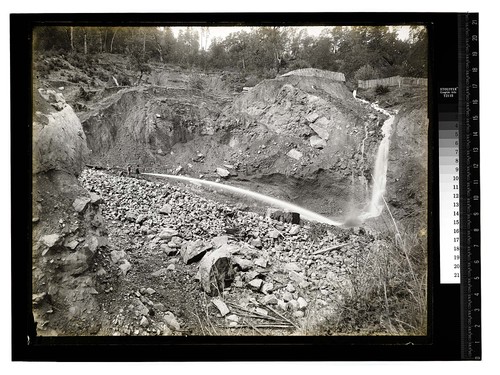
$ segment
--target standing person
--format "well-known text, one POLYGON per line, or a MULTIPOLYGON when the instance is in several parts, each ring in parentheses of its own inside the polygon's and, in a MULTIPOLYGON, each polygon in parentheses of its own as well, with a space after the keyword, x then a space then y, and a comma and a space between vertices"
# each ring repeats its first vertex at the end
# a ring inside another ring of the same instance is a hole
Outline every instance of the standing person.
POLYGON ((127 167, 127 176, 129 176, 130 178, 131 172, 131 166, 130 163, 127 167))
POLYGON ((135 171, 136 173, 137 178, 140 174, 139 167, 139 166, 138 164, 135 171))

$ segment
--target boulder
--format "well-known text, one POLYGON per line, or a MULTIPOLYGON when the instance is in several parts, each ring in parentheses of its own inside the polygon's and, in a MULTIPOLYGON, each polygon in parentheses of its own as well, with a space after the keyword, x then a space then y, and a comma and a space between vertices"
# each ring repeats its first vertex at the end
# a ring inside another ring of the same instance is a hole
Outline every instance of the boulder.
POLYGON ((76 250, 74 249, 78 246, 79 242, 75 240, 71 240, 73 241, 70 241, 66 243, 65 244, 66 247, 72 250, 76 250))
POLYGON ((273 283, 268 282, 263 284, 261 289, 263 293, 268 294, 272 292, 274 287, 273 283))
POLYGON ((101 196, 93 192, 90 192, 90 199, 92 204, 97 204, 95 205, 102 203, 103 201, 101 196))
POLYGON ((325 146, 326 148, 326 141, 318 136, 314 135, 310 138, 310 143, 311 147, 318 149, 323 149, 325 146))
POLYGON ((286 263, 283 268, 284 268, 285 271, 294 271, 299 272, 301 271, 301 267, 296 263, 286 263))
POLYGON ((261 288, 263 284, 263 280, 258 278, 251 280, 248 284, 249 288, 254 291, 259 291, 261 288))
POLYGON ((62 237, 58 234, 49 234, 51 235, 46 235, 41 238, 41 241, 46 247, 51 248, 55 246, 59 241, 61 238, 62 237))
POLYGON ((283 215, 282 221, 286 223, 299 224, 300 224, 300 214, 295 212, 284 212, 283 215))
POLYGON ((264 309, 257 307, 255 308, 255 312, 259 314, 260 315, 268 316, 266 315, 268 315, 268 311, 264 309))
POLYGON ((231 254, 223 248, 219 248, 205 255, 200 263, 199 270, 200 281, 203 289, 208 295, 216 295, 223 292, 225 281, 230 271, 231 265, 231 254))
POLYGON ((173 236, 170 240, 168 244, 168 246, 174 249, 177 249, 181 247, 183 241, 182 238, 181 238, 177 236, 173 236))
POLYGON ((256 248, 260 249, 261 247, 262 249, 262 240, 261 242, 260 238, 256 238, 251 240, 250 244, 256 248))
POLYGON ((136 219, 136 223, 139 224, 143 224, 147 219, 148 218, 147 215, 143 214, 140 214, 136 219))
POLYGON ((223 178, 227 178, 230 174, 230 173, 227 169, 218 167, 216 170, 217 174, 221 177, 223 178))
POLYGON ((46 298, 48 294, 45 292, 41 292, 43 293, 33 294, 32 297, 32 301, 35 305, 39 304, 46 298))
POLYGON ((230 311, 226 304, 221 300, 218 298, 216 298, 212 300, 212 303, 216 306, 220 313, 222 317, 223 317, 230 313, 230 311))
POLYGON ((181 246, 180 254, 185 264, 190 264, 199 261, 205 254, 208 250, 212 248, 212 245, 204 242, 203 240, 199 239, 199 240, 187 242, 181 246))
POLYGON ((263 297, 260 301, 262 304, 267 305, 277 305, 278 303, 278 299, 272 294, 267 294, 267 295, 263 297))
POLYGON ((246 271, 253 267, 253 262, 250 260, 237 256, 233 256, 232 259, 233 263, 241 269, 242 271, 246 271))
POLYGON ((224 245, 227 245, 229 238, 227 235, 221 235, 223 236, 218 236, 211 239, 214 248, 218 248, 224 245))
POLYGON ((278 230, 274 229, 272 229, 268 231, 267 236, 270 238, 274 239, 278 239, 281 235, 281 234, 278 230))
POLYGON ((287 292, 284 292, 283 296, 283 300, 286 302, 288 302, 292 300, 293 298, 292 294, 290 292, 286 291, 287 292))
POLYGON ((282 300, 278 300, 277 306, 278 305, 282 310, 286 311, 287 309, 287 303, 282 300))
POLYGON ((147 318, 144 316, 143 315, 140 322, 140 326, 144 328, 147 328, 149 326, 149 322, 147 318))
POLYGON ((315 112, 311 113, 306 116, 306 120, 310 123, 312 123, 318 119, 319 117, 320 116, 316 113, 315 112))
POLYGON ((87 197, 77 197, 73 203, 73 208, 74 208, 76 212, 80 213, 84 211, 87 206, 91 201, 91 199, 87 197))
POLYGON ((228 321, 238 323, 239 321, 239 317, 236 315, 233 314, 231 315, 226 316, 226 318, 228 321))
POLYGON ((95 253, 99 247, 102 247, 107 245, 107 238, 105 237, 99 236, 94 236, 92 235, 87 238, 85 243, 87 246, 89 251, 93 254, 95 254, 95 253))
POLYGON ((173 313, 172 313, 169 311, 168 311, 164 313, 163 319, 164 321, 171 330, 175 330, 178 331, 181 329, 180 325, 177 320, 173 313))
POLYGON ((296 284, 302 287, 308 283, 306 281, 303 275, 295 271, 290 271, 289 274, 289 278, 296 284), (304 284, 305 282, 306 284, 304 284))
POLYGON ((171 240, 171 238, 178 235, 178 231, 174 229, 170 228, 164 228, 160 233, 159 235, 161 239, 167 240, 171 240))
POLYGON ((291 315, 296 318, 301 318, 305 316, 303 315, 305 315, 303 311, 299 310, 296 311, 291 315))
POLYGON ((119 267, 123 274, 125 276, 131 268, 131 264, 125 259, 123 259, 123 262, 119 267))
POLYGON ((299 310, 299 303, 295 300, 293 299, 288 302, 288 308, 293 312, 299 310))
POLYGON ((258 272, 253 270, 253 271, 246 272, 243 276, 244 280, 248 282, 258 277, 261 274, 258 272))
POLYGON ((300 226, 295 224, 293 224, 288 233, 291 235, 295 235, 299 234, 300 230, 300 226))
POLYGON ((303 154, 299 151, 295 149, 291 149, 286 155, 296 160, 300 160, 302 158, 303 154))
POLYGON ((300 224, 300 214, 295 212, 284 212, 280 210, 275 210, 270 212, 269 217, 274 220, 280 221, 285 223, 300 224))
POLYGON ((157 277, 166 276, 168 274, 168 270, 165 268, 160 268, 160 269, 152 273, 151 275, 157 277))
POLYGON ((242 247, 236 244, 227 244, 219 247, 221 249, 230 253, 231 255, 239 253, 241 253, 245 250, 242 247))
POLYGON ((266 268, 268 263, 266 259, 262 258, 257 258, 254 262, 254 264, 260 267, 265 268, 266 268))
POLYGON ((126 254, 124 250, 112 250, 110 254, 111 260, 113 264, 116 264, 125 258, 126 254))
POLYGON ((34 115, 32 138, 33 161, 32 166, 33 175, 51 170, 65 171, 73 175, 79 175, 85 165, 85 159, 89 153, 85 134, 80 121, 71 107, 64 104, 60 111, 56 111, 48 105, 47 100, 59 100, 60 103, 65 100, 55 95, 45 95, 45 99, 39 92, 34 92, 33 105, 34 113, 40 112, 40 115, 34 115))
POLYGON ((170 214, 172 211, 172 206, 170 204, 166 204, 163 206, 162 207, 159 212, 162 214, 170 214))
POLYGON ((299 297, 297 300, 299 309, 303 309, 302 310, 306 308, 308 304, 306 300, 302 297, 299 297))
POLYGON ((321 138, 325 141, 329 139, 329 132, 327 129, 329 122, 325 117, 323 117, 319 119, 313 124, 309 125, 312 130, 321 138))
POLYGON ((296 289, 293 284, 289 283, 288 285, 287 283, 286 289, 288 292, 293 293, 297 290, 296 289))
POLYGON ((177 254, 179 250, 176 248, 172 248, 170 247, 166 244, 162 244, 160 247, 160 249, 168 255, 170 256, 173 255, 177 254))

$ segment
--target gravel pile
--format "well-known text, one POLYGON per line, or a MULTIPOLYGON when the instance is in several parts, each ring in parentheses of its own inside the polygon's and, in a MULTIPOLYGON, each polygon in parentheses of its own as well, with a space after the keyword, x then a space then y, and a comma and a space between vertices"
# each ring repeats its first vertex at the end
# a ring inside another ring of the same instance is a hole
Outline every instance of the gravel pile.
MULTIPOLYGON (((103 198, 102 213, 108 224, 111 261, 120 265, 123 278, 133 278, 142 289, 126 291, 126 296, 131 302, 115 316, 113 325, 120 327, 115 334, 172 334, 176 332, 200 332, 214 334, 219 329, 233 329, 247 327, 268 333, 267 329, 288 331, 297 329, 310 314, 316 314, 323 309, 332 309, 338 301, 338 290, 348 280, 347 276, 357 264, 359 254, 374 238, 360 229, 344 229, 308 223, 294 224, 280 222, 252 212, 241 211, 231 205, 201 196, 190 190, 190 186, 178 186, 162 181, 116 176, 105 172, 87 169, 79 177, 84 187, 103 198), (188 294, 207 310, 206 316, 215 321, 214 331, 207 329, 212 323, 199 319, 197 331, 187 312, 168 303, 169 283, 182 284, 188 294), (171 321, 177 317, 178 331, 171 321), (147 294, 148 288, 156 292, 147 294), (157 285, 163 288, 159 293, 157 285)), ((106 285, 107 294, 110 287, 106 285)))

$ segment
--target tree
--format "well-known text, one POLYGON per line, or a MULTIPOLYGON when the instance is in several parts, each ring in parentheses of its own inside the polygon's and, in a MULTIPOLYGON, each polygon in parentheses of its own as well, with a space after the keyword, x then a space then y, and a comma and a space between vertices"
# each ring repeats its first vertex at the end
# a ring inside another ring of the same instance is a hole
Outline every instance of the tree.
POLYGON ((361 80, 366 80, 375 79, 380 77, 380 74, 378 70, 374 69, 371 65, 367 64, 357 70, 354 75, 354 78, 356 81, 361 80))
POLYGON ((421 26, 412 26, 410 30, 409 43, 409 47, 405 62, 406 70, 409 76, 418 77, 427 77, 428 65, 428 43, 427 30, 421 26))
POLYGON ((197 28, 189 27, 181 29, 176 39, 170 27, 82 27, 72 26, 40 27, 36 26, 33 35, 34 47, 38 52, 55 51, 81 53, 88 55, 106 52, 123 54, 129 57, 132 65, 140 71, 151 60, 173 63, 205 69, 228 69, 267 78, 280 74, 284 68, 293 69, 309 67, 343 72, 349 82, 362 77, 386 77, 394 75, 421 77, 427 77, 427 51, 428 45, 426 28, 419 26, 412 26, 408 39, 403 40, 399 37, 397 27, 373 26, 347 26, 325 27, 319 36, 309 35, 306 28, 271 26, 251 28, 229 34, 226 38, 211 40, 209 45, 210 27, 197 28))
POLYGON ((278 75, 284 62, 285 49, 288 41, 288 35, 286 29, 278 26, 273 26, 271 27, 259 27, 258 32, 262 46, 260 50, 262 55, 264 64, 268 66, 268 68, 273 69, 273 67, 278 75))
POLYGON ((199 50, 199 36, 198 32, 193 30, 191 27, 187 27, 185 30, 181 30, 177 38, 177 46, 178 62, 182 64, 187 64, 191 66, 197 63, 198 54, 199 50))
POLYGON ((116 35, 118 31, 118 28, 115 28, 113 31, 113 33, 110 44, 110 53, 113 53, 113 45, 116 35))

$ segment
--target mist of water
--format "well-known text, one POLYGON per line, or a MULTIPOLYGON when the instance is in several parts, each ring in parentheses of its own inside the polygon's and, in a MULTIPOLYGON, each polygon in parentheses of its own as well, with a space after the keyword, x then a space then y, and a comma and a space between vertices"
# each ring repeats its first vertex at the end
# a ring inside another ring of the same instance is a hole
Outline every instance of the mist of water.
POLYGON ((303 219, 336 226, 340 226, 343 224, 329 218, 289 202, 285 201, 238 187, 228 185, 212 181, 205 180, 184 176, 150 173, 143 173, 143 175, 147 175, 166 178, 181 181, 190 182, 198 185, 207 186, 214 188, 218 188, 222 190, 252 198, 278 208, 289 211, 299 213, 303 219))

